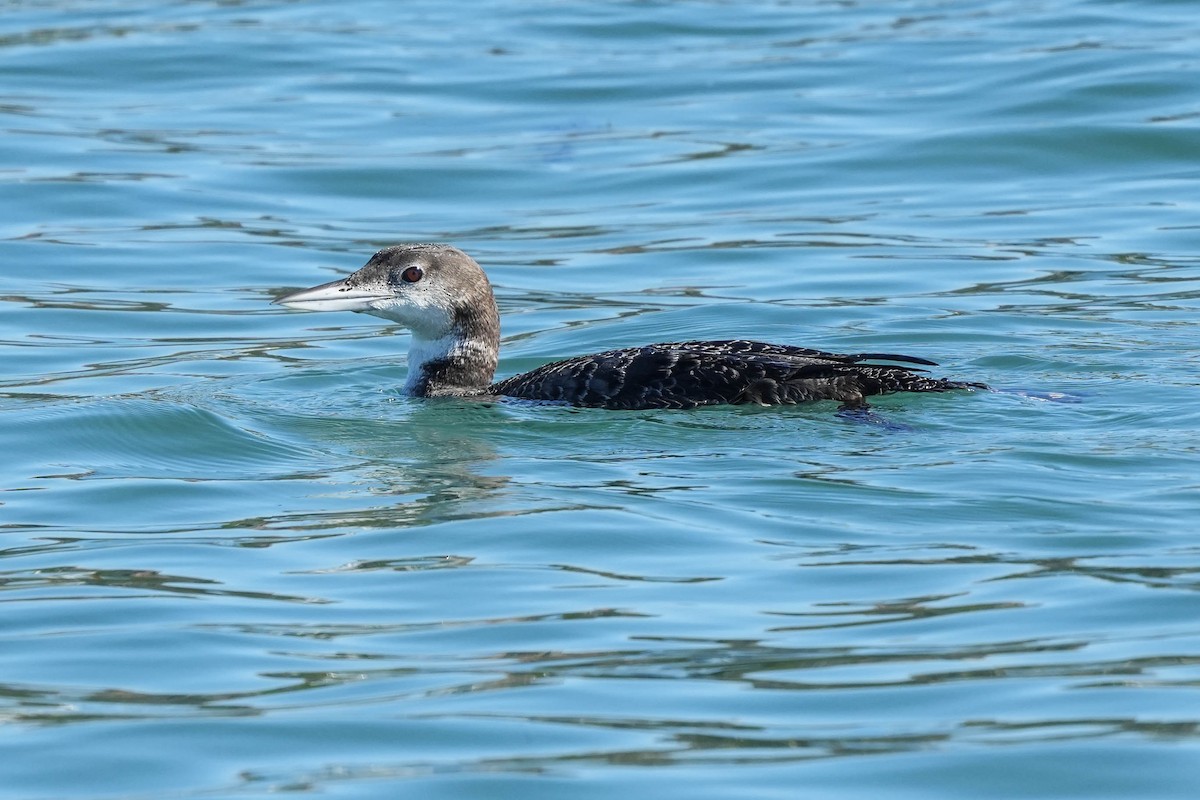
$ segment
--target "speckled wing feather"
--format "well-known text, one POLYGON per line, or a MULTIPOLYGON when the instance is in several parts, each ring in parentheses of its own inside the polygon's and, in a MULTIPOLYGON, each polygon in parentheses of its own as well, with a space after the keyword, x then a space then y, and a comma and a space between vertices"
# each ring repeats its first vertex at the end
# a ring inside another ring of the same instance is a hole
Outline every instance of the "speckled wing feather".
POLYGON ((490 393, 525 399, 563 402, 578 406, 620 409, 682 408, 725 403, 790 404, 813 400, 834 399, 850 407, 862 407, 866 396, 902 391, 935 392, 976 386, 922 376, 919 369, 860 363, 872 359, 927 365, 935 363, 920 358, 891 354, 868 353, 844 355, 797 347, 742 340, 665 343, 612 351, 555 362, 493 384, 490 393))

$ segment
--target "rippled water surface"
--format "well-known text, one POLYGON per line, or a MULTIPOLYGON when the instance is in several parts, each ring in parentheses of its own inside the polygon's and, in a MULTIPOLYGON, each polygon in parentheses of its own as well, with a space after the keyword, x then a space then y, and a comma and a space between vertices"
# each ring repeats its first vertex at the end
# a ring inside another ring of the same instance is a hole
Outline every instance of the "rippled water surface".
POLYGON ((253 798, 271 793, 368 798, 1194 798, 1200 773, 1200 458, 1196 316, 1200 308, 1200 19, 1192 2, 965 0, 801 2, 508 2, 13 0, 0 4, 0 706, 0 798, 253 798), (348 273, 382 245, 416 239, 455 242, 489 269, 505 319, 502 376, 571 354, 654 341, 736 335, 850 352, 897 351, 939 360, 938 374, 987 382, 1000 391, 881 398, 871 421, 837 416, 833 405, 624 413, 404 398, 406 332, 371 317, 282 310, 271 298, 348 273))

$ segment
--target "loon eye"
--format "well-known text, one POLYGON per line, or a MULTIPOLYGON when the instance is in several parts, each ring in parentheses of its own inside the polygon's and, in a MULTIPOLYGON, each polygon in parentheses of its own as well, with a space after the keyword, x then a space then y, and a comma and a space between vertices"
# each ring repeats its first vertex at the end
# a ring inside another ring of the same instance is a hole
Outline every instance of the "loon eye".
POLYGON ((417 266, 410 266, 401 273, 402 280, 408 283, 415 283, 419 281, 423 278, 423 270, 417 266))

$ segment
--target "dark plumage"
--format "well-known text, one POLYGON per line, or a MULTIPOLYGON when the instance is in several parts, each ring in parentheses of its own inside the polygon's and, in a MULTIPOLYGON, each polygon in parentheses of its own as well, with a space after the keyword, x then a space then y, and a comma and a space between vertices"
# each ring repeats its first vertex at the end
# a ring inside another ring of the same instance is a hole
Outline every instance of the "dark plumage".
POLYGON ((982 386, 925 377, 917 369, 861 362, 873 359, 929 365, 934 362, 914 357, 888 354, 835 354, 799 347, 742 340, 665 343, 610 351, 555 362, 498 382, 488 389, 490 393, 528 399, 564 401, 575 405, 619 409, 662 408, 691 408, 703 405, 752 403, 762 405, 791 404, 816 400, 835 400, 850 408, 866 406, 865 397, 895 392, 938 392, 982 386))
POLYGON ((935 362, 911 356, 871 353, 843 355, 787 345, 742 340, 698 341, 655 344, 569 358, 491 384, 499 346, 499 320, 490 286, 481 268, 466 254, 448 245, 400 245, 380 251, 361 269, 344 279, 281 297, 276 303, 314 310, 352 310, 372 314, 404 324, 413 332, 406 389, 416 396, 466 396, 495 395, 610 409, 690 408, 716 404, 791 404, 815 400, 836 400, 845 408, 865 408, 867 397, 895 392, 938 392, 986 387, 982 384, 929 378, 918 368, 865 362, 886 361, 935 367, 935 362))

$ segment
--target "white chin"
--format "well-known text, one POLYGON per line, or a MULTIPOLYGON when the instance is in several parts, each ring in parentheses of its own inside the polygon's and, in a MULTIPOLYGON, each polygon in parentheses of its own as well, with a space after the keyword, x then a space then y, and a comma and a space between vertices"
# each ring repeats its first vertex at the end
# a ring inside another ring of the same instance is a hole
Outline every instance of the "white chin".
POLYGON ((439 308, 415 306, 383 300, 373 303, 370 307, 359 309, 368 314, 400 324, 412 331, 414 335, 423 338, 440 338, 448 333, 452 325, 452 320, 446 311, 439 308))

